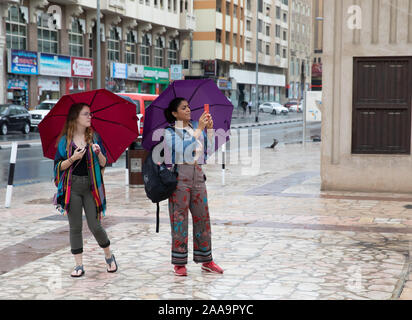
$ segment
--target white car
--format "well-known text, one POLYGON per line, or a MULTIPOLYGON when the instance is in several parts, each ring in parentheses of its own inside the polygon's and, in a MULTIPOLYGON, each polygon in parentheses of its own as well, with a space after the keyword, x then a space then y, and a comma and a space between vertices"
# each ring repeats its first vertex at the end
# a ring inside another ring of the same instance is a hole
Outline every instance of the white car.
POLYGON ((259 107, 259 111, 262 112, 268 112, 277 115, 283 114, 287 114, 289 113, 288 109, 283 106, 279 103, 275 102, 268 102, 261 104, 259 107))
POLYGON ((31 118, 31 130, 35 129, 42 120, 49 112, 54 106, 58 101, 59 100, 46 100, 42 102, 37 107, 36 105, 35 110, 31 110, 29 111, 31 118))
POLYGON ((292 105, 291 107, 290 105, 289 111, 292 112, 302 113, 303 111, 302 105, 292 105))

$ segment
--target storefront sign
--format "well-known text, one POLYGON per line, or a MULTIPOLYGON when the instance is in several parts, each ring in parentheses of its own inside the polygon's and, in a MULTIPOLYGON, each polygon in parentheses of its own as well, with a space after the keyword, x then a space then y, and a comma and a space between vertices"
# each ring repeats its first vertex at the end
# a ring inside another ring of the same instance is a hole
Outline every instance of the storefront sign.
POLYGON ((22 50, 17 50, 11 49, 8 53, 8 71, 9 73, 29 75, 38 75, 38 57, 37 52, 26 51, 22 50))
POLYGON ((24 79, 8 79, 7 83, 8 87, 8 90, 15 90, 13 89, 20 90, 28 90, 28 81, 24 79))
POLYGON ((204 66, 204 76, 216 76, 216 60, 207 60, 203 62, 204 66))
POLYGON ((111 64, 110 73, 111 78, 123 79, 127 79, 127 64, 126 64, 114 62, 111 64))
POLYGON ((59 78, 45 77, 39 77, 38 80, 38 87, 41 95, 42 90, 43 91, 55 91, 59 92, 60 90, 60 83, 59 78))
POLYGON ((93 78, 93 59, 81 58, 75 57, 71 57, 71 76, 74 77, 78 77, 93 78))
POLYGON ((230 90, 232 89, 232 85, 231 81, 224 79, 218 79, 217 81, 217 85, 220 90, 230 90))
POLYGON ((144 70, 144 82, 155 83, 169 83, 169 71, 168 69, 158 68, 145 67, 144 70))
POLYGON ((170 80, 172 81, 177 80, 181 80, 182 78, 182 65, 177 65, 171 65, 170 68, 170 80))
POLYGON ((44 53, 39 53, 39 57, 40 75, 47 75, 61 77, 72 77, 71 68, 71 60, 69 56, 63 56, 44 53))
POLYGON ((127 67, 127 73, 128 79, 143 79, 144 77, 144 66, 142 65, 128 64, 127 67))

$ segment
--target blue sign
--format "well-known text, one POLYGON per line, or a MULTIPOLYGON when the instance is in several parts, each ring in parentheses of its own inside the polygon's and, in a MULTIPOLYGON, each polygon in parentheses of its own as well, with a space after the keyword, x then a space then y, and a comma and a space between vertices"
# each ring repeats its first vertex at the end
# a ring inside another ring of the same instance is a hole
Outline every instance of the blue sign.
POLYGON ((112 78, 125 79, 127 79, 127 64, 120 63, 116 62, 113 62, 111 65, 110 74, 112 78))
POLYGON ((40 74, 45 75, 61 77, 71 77, 71 60, 70 56, 64 56, 52 54, 43 53, 39 53, 40 74))
POLYGON ((35 52, 20 50, 10 49, 8 57, 8 72, 13 74, 34 75, 38 75, 38 57, 37 52, 35 52))

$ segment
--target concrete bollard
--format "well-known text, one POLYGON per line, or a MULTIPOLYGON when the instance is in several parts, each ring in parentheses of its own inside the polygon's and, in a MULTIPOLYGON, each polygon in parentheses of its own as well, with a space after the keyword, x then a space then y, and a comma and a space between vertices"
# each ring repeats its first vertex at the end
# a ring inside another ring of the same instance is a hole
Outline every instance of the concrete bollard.
POLYGON ((12 195, 13 185, 14 175, 16 160, 17 152, 18 142, 14 141, 12 144, 10 160, 9 173, 7 190, 6 194, 5 207, 8 208, 10 207, 12 195))

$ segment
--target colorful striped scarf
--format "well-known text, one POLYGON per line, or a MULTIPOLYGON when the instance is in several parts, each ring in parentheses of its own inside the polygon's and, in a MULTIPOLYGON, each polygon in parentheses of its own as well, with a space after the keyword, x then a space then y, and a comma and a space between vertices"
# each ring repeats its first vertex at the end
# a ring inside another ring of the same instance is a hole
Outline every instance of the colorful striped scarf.
MULTIPOLYGON (((71 166, 65 170, 61 170, 61 163, 71 157, 74 144, 72 141, 69 148, 69 153, 67 156, 67 140, 65 135, 60 140, 57 149, 54 165, 54 181, 57 188, 56 198, 55 202, 56 208, 61 214, 66 215, 69 210, 73 166, 71 166)), ((101 173, 101 169, 98 158, 92 149, 92 145, 88 145, 85 156, 86 156, 88 171, 91 184, 91 191, 95 200, 98 217, 100 221, 104 215, 105 217, 106 206, 105 187, 104 189, 103 177, 101 173)), ((107 155, 100 138, 97 134, 94 134, 95 143, 99 144, 102 153, 105 157, 107 155)))

